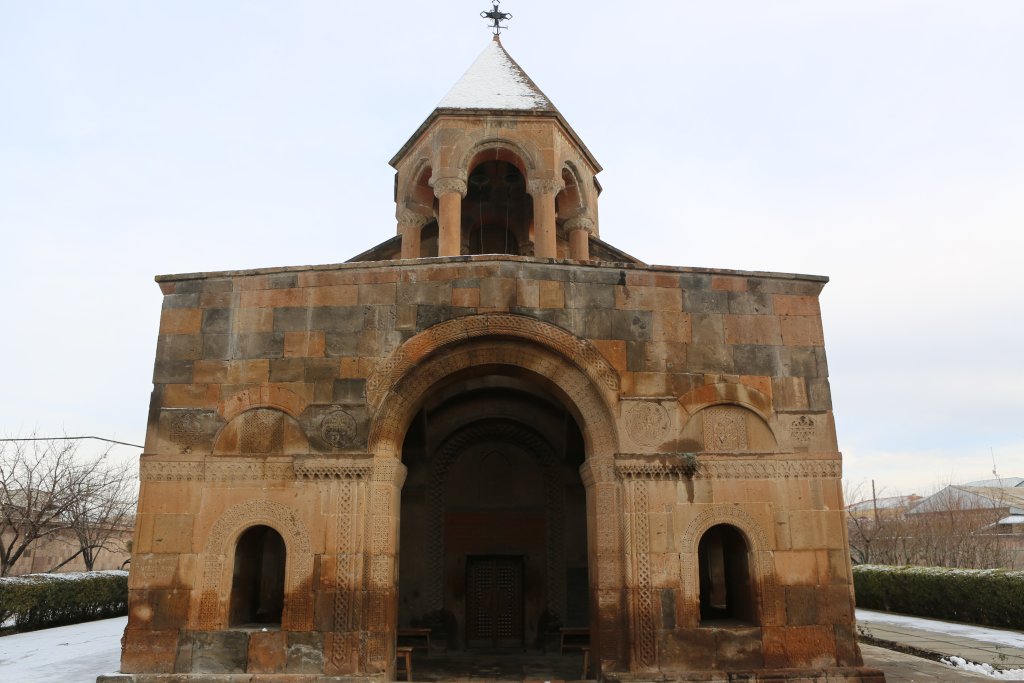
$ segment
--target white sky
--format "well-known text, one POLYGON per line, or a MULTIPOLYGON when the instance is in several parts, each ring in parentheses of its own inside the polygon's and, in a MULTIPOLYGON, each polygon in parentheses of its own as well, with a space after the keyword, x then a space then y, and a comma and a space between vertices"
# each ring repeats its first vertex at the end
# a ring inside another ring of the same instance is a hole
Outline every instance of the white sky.
MULTIPOLYGON (((601 232, 604 239, 650 263, 829 274, 822 302, 835 408, 847 476, 855 482, 874 478, 884 492, 925 492, 939 483, 991 477, 993 451, 1000 475, 1024 475, 1024 328, 1018 283, 1024 239, 1024 3, 1019 0, 818 0, 553 3, 539 0, 506 0, 501 9, 515 15, 502 42, 572 124, 602 165, 601 232)), ((491 39, 479 12, 491 8, 488 0, 419 2, 119 0, 0 1, 0 291, 2 298, 0 432, 84 433, 143 442, 160 303, 155 274, 254 267, 340 262, 395 234, 390 159, 491 39)))

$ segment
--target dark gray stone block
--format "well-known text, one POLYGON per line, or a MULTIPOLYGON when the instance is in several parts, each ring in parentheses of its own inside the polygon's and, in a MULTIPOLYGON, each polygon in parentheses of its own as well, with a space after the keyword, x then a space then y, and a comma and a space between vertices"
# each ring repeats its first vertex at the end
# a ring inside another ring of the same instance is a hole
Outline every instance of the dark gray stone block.
POLYGON ((199 306, 199 300, 200 296, 198 292, 182 294, 178 293, 163 296, 162 309, 189 308, 195 308, 199 306))
POLYGON ((612 338, 630 341, 650 341, 652 334, 652 312, 646 311, 614 310, 612 314, 612 338))
POLYGON ((157 360, 154 367, 153 384, 179 383, 191 383, 193 375, 193 362, 188 360, 166 361, 157 360))
POLYGON ((226 333, 230 332, 231 318, 231 310, 226 308, 211 308, 203 311, 201 330, 204 333, 226 333))
POLYGON ((716 313, 721 314, 729 312, 729 292, 706 289, 697 290, 686 289, 683 294, 683 311, 696 314, 703 313, 716 313))
POLYGON ((321 633, 313 632, 289 632, 287 639, 286 664, 286 674, 318 674, 323 672, 323 637, 321 633))
POLYGON ((347 403, 360 404, 365 403, 365 380, 359 379, 338 379, 333 381, 332 401, 340 403, 347 403))
POLYGON ((734 371, 739 374, 771 377, 779 374, 778 347, 766 345, 734 345, 732 351, 734 371))
POLYGON ((732 355, 730 347, 721 345, 690 344, 687 350, 687 356, 686 369, 691 372, 716 373, 730 374, 734 372, 732 355))
POLYGON ((192 636, 193 641, 192 648, 191 669, 192 673, 244 673, 246 668, 248 645, 248 634, 242 631, 213 631, 209 632, 194 632, 192 636))

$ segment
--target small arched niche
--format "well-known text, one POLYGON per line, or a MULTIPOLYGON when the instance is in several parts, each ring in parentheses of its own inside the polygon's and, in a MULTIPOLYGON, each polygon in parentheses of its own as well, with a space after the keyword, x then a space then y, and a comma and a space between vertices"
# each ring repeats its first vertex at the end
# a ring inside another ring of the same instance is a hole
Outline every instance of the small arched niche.
POLYGON ((758 611, 752 560, 749 545, 744 535, 737 527, 727 524, 718 524, 708 529, 699 540, 698 549, 700 619, 701 625, 714 625, 731 623, 756 624, 758 611))
POLYGON ((229 626, 281 624, 284 599, 286 548, 282 535, 270 526, 258 525, 246 529, 240 536, 236 545, 230 599, 229 626))
POLYGON ((309 452, 308 441, 300 424, 292 416, 277 408, 257 407, 245 411, 232 418, 217 437, 214 448, 214 453, 220 455, 247 455, 251 456, 286 455, 309 452))

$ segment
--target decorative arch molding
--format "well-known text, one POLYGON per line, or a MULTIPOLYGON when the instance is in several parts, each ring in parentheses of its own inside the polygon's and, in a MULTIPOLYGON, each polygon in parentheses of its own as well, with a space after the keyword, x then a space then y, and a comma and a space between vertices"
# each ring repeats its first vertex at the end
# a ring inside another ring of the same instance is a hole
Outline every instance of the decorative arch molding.
POLYGON ((228 606, 233 569, 235 547, 239 537, 247 528, 265 524, 281 534, 286 546, 285 600, 281 630, 308 630, 312 628, 311 584, 313 577, 313 556, 308 528, 294 508, 267 499, 251 499, 230 507, 219 517, 210 530, 203 551, 203 575, 197 629, 202 630, 218 630, 226 628, 228 606))
POLYGON ((692 390, 678 399, 681 406, 689 417, 704 409, 717 404, 733 404, 742 406, 756 413, 768 424, 771 420, 773 413, 771 398, 755 388, 743 384, 723 382, 705 385, 692 390))
MULTIPOLYGON (((519 163, 509 162, 518 167, 528 182, 539 167, 536 159, 540 158, 539 150, 530 141, 516 141, 506 137, 487 136, 483 131, 475 134, 470 134, 456 149, 452 155, 452 159, 457 159, 456 168, 467 174, 472 170, 468 167, 476 157, 492 150, 503 150, 518 159, 519 163)), ((496 159, 501 158, 496 155, 496 159)))
POLYGON ((439 323, 412 337, 377 364, 367 380, 366 387, 367 402, 371 409, 379 408, 388 394, 408 375, 417 364, 447 347, 475 339, 486 337, 519 339, 550 350, 558 354, 565 363, 570 363, 583 372, 612 399, 619 390, 619 375, 592 343, 576 336, 555 325, 526 316, 511 314, 480 314, 460 317, 439 323))
POLYGON ((432 462, 427 493, 427 509, 429 534, 426 574, 430 602, 435 609, 443 609, 444 555, 444 516, 448 474, 451 467, 466 450, 483 440, 503 437, 521 449, 534 455, 541 465, 544 481, 547 527, 545 568, 547 609, 553 616, 562 617, 565 606, 564 578, 565 574, 565 559, 563 543, 564 527, 564 510, 563 489, 557 474, 558 458, 547 439, 527 425, 510 418, 493 418, 474 422, 448 436, 437 450, 432 462))
POLYGON ((310 452, 309 440, 299 421, 291 414, 277 406, 256 405, 243 411, 223 424, 214 436, 212 454, 217 455, 271 456, 276 455, 291 455, 310 452))
POLYGON ((286 388, 270 384, 263 384, 258 387, 247 389, 222 400, 217 407, 217 412, 224 420, 229 421, 240 414, 252 408, 266 407, 278 409, 297 419, 309 404, 307 399, 286 388))
POLYGON ((475 368, 486 368, 495 371, 505 368, 518 373, 527 372, 562 400, 579 425, 584 439, 588 462, 598 480, 613 481, 612 461, 619 442, 610 403, 591 378, 564 357, 547 348, 515 339, 482 338, 468 340, 441 354, 433 354, 411 367, 390 384, 391 388, 379 399, 380 405, 371 420, 368 449, 377 458, 398 458, 408 425, 432 387, 450 377, 475 368))
POLYGON ((746 541, 751 555, 756 561, 752 563, 751 570, 755 572, 756 599, 758 603, 756 610, 761 625, 779 625, 784 623, 783 603, 776 578, 772 548, 762 527, 752 516, 736 504, 714 506, 705 510, 690 522, 680 539, 680 572, 682 597, 688 626, 695 627, 699 622, 699 568, 696 561, 700 539, 713 525, 726 524, 738 529, 746 541))
POLYGON ((558 171, 558 177, 561 178, 563 173, 567 172, 573 179, 579 200, 579 204, 575 208, 577 212, 585 212, 589 206, 589 190, 586 185, 583 175, 580 173, 576 163, 570 160, 564 160, 560 165, 558 171))
POLYGON ((426 155, 421 156, 410 166, 411 172, 402 179, 403 181, 397 204, 400 208, 406 203, 414 201, 415 191, 424 173, 429 170, 432 177, 434 164, 426 155))

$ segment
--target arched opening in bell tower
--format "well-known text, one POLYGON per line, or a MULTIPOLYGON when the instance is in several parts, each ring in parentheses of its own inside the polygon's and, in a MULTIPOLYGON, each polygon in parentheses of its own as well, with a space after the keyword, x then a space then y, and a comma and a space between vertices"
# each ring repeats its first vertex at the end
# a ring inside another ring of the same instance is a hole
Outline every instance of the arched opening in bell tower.
POLYGON ((528 254, 533 216, 533 203, 527 192, 525 168, 518 157, 501 148, 484 151, 475 157, 469 168, 466 195, 462 202, 462 217, 464 254, 528 254))
MULTIPOLYGON (((504 651, 519 657, 525 651, 558 650, 560 628, 587 628, 590 619, 586 495, 579 470, 585 459, 584 441, 578 424, 561 402, 536 381, 491 369, 479 369, 433 389, 407 430, 401 456, 408 470, 401 494, 398 629, 430 628, 435 642, 445 642, 449 650, 504 651)), ((577 652, 569 664, 578 667, 577 652)))

